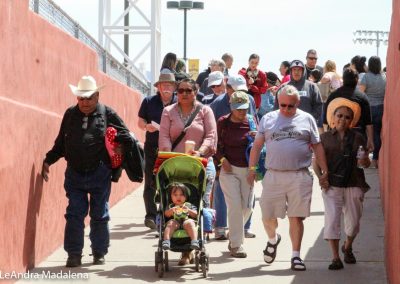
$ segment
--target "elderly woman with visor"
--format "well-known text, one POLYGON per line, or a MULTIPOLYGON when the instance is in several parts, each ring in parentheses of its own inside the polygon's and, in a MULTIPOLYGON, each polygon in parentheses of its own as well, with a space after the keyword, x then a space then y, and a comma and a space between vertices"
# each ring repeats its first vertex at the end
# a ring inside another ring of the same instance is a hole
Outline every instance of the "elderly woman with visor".
POLYGON ((221 168, 219 179, 222 190, 224 195, 228 210, 229 243, 228 247, 231 256, 244 259, 247 255, 242 246, 244 241, 244 225, 251 215, 253 208, 254 196, 253 187, 247 182, 248 166, 248 162, 246 158, 246 152, 249 141, 247 135, 256 135, 255 122, 255 118, 247 114, 250 104, 249 95, 242 91, 235 91, 230 98, 230 104, 231 112, 219 119, 217 124, 218 134, 217 158, 220 162, 221 168))

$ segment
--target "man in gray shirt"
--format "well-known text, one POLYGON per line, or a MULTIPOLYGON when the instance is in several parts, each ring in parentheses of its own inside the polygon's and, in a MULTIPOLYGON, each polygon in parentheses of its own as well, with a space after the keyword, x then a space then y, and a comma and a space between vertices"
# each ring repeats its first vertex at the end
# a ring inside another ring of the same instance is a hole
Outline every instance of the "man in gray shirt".
MULTIPOLYGON (((308 80, 307 81, 305 67, 303 62, 299 60, 292 60, 290 67, 290 74, 291 80, 280 87, 282 88, 286 85, 291 85, 295 87, 298 91, 300 96, 300 100, 299 109, 300 109, 312 115, 315 119, 317 121, 321 120, 322 106, 322 98, 318 86, 314 83, 308 80)), ((278 103, 278 98, 275 102, 275 109, 278 109, 279 101, 278 103)))
POLYGON ((323 174, 320 178, 320 184, 327 188, 327 164, 316 123, 311 115, 298 109, 300 102, 299 92, 294 86, 287 85, 278 91, 279 109, 264 115, 260 122, 258 132, 250 155, 248 179, 249 184, 254 183, 256 165, 264 142, 267 148, 266 163, 267 172, 262 182, 263 190, 260 200, 260 204, 264 226, 269 239, 264 254, 264 261, 270 265, 274 260, 281 237, 276 231, 278 224, 277 218, 283 218, 287 215, 289 220, 292 248, 291 269, 303 271, 307 269, 300 255, 301 242, 304 229, 303 220, 310 215, 310 209, 313 180, 308 168, 311 164, 312 158, 311 147, 314 152, 316 161, 322 170, 323 174))

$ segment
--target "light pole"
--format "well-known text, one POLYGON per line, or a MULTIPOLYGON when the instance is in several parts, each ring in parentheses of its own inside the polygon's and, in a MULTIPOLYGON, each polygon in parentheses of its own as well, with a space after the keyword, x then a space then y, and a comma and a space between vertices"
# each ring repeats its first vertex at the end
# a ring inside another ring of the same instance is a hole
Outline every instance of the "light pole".
POLYGON ((374 41, 376 43, 377 55, 378 57, 379 55, 379 48, 381 43, 385 44, 386 46, 388 43, 388 38, 389 32, 384 31, 364 30, 358 30, 354 32, 353 33, 354 36, 360 36, 358 37, 353 39, 354 44, 355 43, 362 43, 367 44, 368 42, 371 46, 374 41), (362 36, 364 37, 359 37, 362 36))
POLYGON ((203 2, 191 1, 167 1, 167 8, 170 9, 176 9, 183 10, 184 12, 184 54, 183 58, 186 62, 187 60, 186 52, 187 32, 187 11, 193 9, 201 10, 204 9, 204 4, 203 2))

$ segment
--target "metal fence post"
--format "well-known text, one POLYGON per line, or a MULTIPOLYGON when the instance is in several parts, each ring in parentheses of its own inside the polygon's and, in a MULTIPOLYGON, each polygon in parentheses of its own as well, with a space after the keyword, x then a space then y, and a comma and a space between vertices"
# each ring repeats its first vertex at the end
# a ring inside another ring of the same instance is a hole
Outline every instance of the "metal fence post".
POLYGON ((38 14, 39 14, 39 0, 34 0, 34 12, 38 14))
POLYGON ((107 73, 107 55, 105 49, 102 54, 102 66, 103 64, 102 68, 104 73, 107 73))
POLYGON ((80 27, 79 24, 76 23, 74 26, 74 34, 75 38, 79 39, 79 34, 80 30, 79 32, 80 27))

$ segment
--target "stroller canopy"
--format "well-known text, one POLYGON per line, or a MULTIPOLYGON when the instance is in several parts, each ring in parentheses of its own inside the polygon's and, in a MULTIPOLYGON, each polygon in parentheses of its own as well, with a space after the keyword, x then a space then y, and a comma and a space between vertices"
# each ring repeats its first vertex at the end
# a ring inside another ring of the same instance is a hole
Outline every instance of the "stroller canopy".
POLYGON ((197 159, 193 157, 189 156, 176 156, 168 159, 162 163, 158 170, 156 177, 157 190, 161 190, 173 182, 178 182, 192 185, 198 189, 201 195, 205 189, 205 169, 202 163, 197 159))

